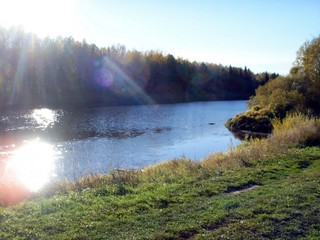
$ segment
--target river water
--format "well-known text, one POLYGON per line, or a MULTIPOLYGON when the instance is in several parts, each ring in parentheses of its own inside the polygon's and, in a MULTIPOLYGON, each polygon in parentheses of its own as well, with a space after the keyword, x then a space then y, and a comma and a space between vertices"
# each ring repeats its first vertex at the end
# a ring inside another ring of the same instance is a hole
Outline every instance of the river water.
MULTIPOLYGON (((210 153, 227 150, 231 146, 236 146, 240 142, 224 127, 224 123, 233 116, 248 109, 245 101, 216 101, 214 102, 202 102, 160 105, 126 106, 81 109, 73 110, 51 109, 42 108, 25 111, 16 111, 1 113, 0 118, 0 174, 9 166, 13 169, 20 165, 20 172, 31 172, 25 179, 32 177, 34 168, 39 172, 50 171, 50 177, 75 179, 88 174, 104 173, 114 169, 137 169, 163 161, 183 157, 198 161, 210 153), (15 163, 6 164, 11 161, 15 163), (38 169, 38 165, 43 165, 38 169)), ((44 172, 42 178, 49 180, 44 172)))

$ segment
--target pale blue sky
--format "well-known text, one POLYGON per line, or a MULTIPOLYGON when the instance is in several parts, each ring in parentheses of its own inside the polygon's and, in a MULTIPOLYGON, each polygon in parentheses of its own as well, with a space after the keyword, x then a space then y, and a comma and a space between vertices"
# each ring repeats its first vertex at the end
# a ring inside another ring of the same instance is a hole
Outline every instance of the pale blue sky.
POLYGON ((83 0, 57 0, 53 1, 37 0, 22 1, 16 0, 0 0, 1 7, 0 14, 0 25, 7 27, 13 24, 19 24, 24 25, 26 30, 34 32, 41 37, 48 36, 54 37, 58 35, 67 36, 72 36, 77 40, 86 39, 88 43, 94 43, 101 47, 107 47, 117 43, 125 45, 129 49, 146 50, 157 50, 187 59, 242 67, 246 66, 255 72, 267 71, 287 74, 293 63, 297 50, 306 40, 310 40, 320 34, 320 0, 192 0, 83 0), (16 7, 20 5, 20 10, 16 7))

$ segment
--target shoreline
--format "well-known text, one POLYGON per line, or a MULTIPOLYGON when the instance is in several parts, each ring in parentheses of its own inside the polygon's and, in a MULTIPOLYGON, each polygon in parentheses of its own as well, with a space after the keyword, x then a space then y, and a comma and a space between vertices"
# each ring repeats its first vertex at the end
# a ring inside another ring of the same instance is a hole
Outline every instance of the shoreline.
POLYGON ((84 178, 75 182, 65 182, 49 186, 37 195, 15 206, 0 207, 1 239, 23 238, 42 239, 172 239, 214 239, 224 237, 234 239, 280 239, 317 238, 320 232, 320 207, 319 203, 320 167, 320 146, 311 147, 307 145, 309 138, 320 137, 318 131, 313 131, 320 125, 314 125, 314 121, 295 116, 301 125, 294 125, 289 128, 287 122, 279 123, 273 135, 266 139, 252 140, 226 152, 211 155, 199 162, 194 162, 187 159, 179 159, 157 164, 146 168, 141 171, 118 171, 105 175, 84 178), (304 135, 297 135, 297 131, 303 131, 304 135))

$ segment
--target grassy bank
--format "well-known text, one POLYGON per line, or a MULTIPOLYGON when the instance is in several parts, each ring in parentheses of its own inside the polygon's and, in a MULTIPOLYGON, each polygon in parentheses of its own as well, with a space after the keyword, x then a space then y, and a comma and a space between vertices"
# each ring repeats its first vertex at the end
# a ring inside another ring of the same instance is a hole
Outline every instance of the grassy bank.
POLYGON ((66 182, 49 186, 36 196, 16 206, 0 208, 0 239, 176 239, 319 239, 320 233, 320 147, 306 147, 315 144, 319 141, 319 121, 295 114, 283 122, 274 123, 275 133, 270 138, 251 141, 227 152, 209 156, 201 162, 195 162, 185 159, 176 160, 156 165, 136 172, 128 171, 116 171, 107 176, 88 177, 76 182, 66 182))

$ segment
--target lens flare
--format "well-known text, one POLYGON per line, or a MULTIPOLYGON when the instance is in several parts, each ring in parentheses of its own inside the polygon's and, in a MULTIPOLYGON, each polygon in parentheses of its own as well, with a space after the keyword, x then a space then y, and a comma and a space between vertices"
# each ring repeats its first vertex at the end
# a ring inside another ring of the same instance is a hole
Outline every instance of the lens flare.
POLYGON ((100 86, 108 88, 112 88, 114 83, 113 76, 112 72, 104 68, 99 68, 95 73, 95 77, 96 81, 100 86))
MULTIPOLYGON (((95 74, 94 76, 96 84, 101 87, 105 88, 111 91, 119 96, 130 97, 137 99, 139 99, 141 103, 146 104, 154 104, 153 99, 147 94, 145 92, 141 86, 133 79, 120 67, 105 55, 100 61, 96 61, 92 64, 96 67, 95 74)), ((148 76, 149 74, 146 68, 145 75, 148 76)))

